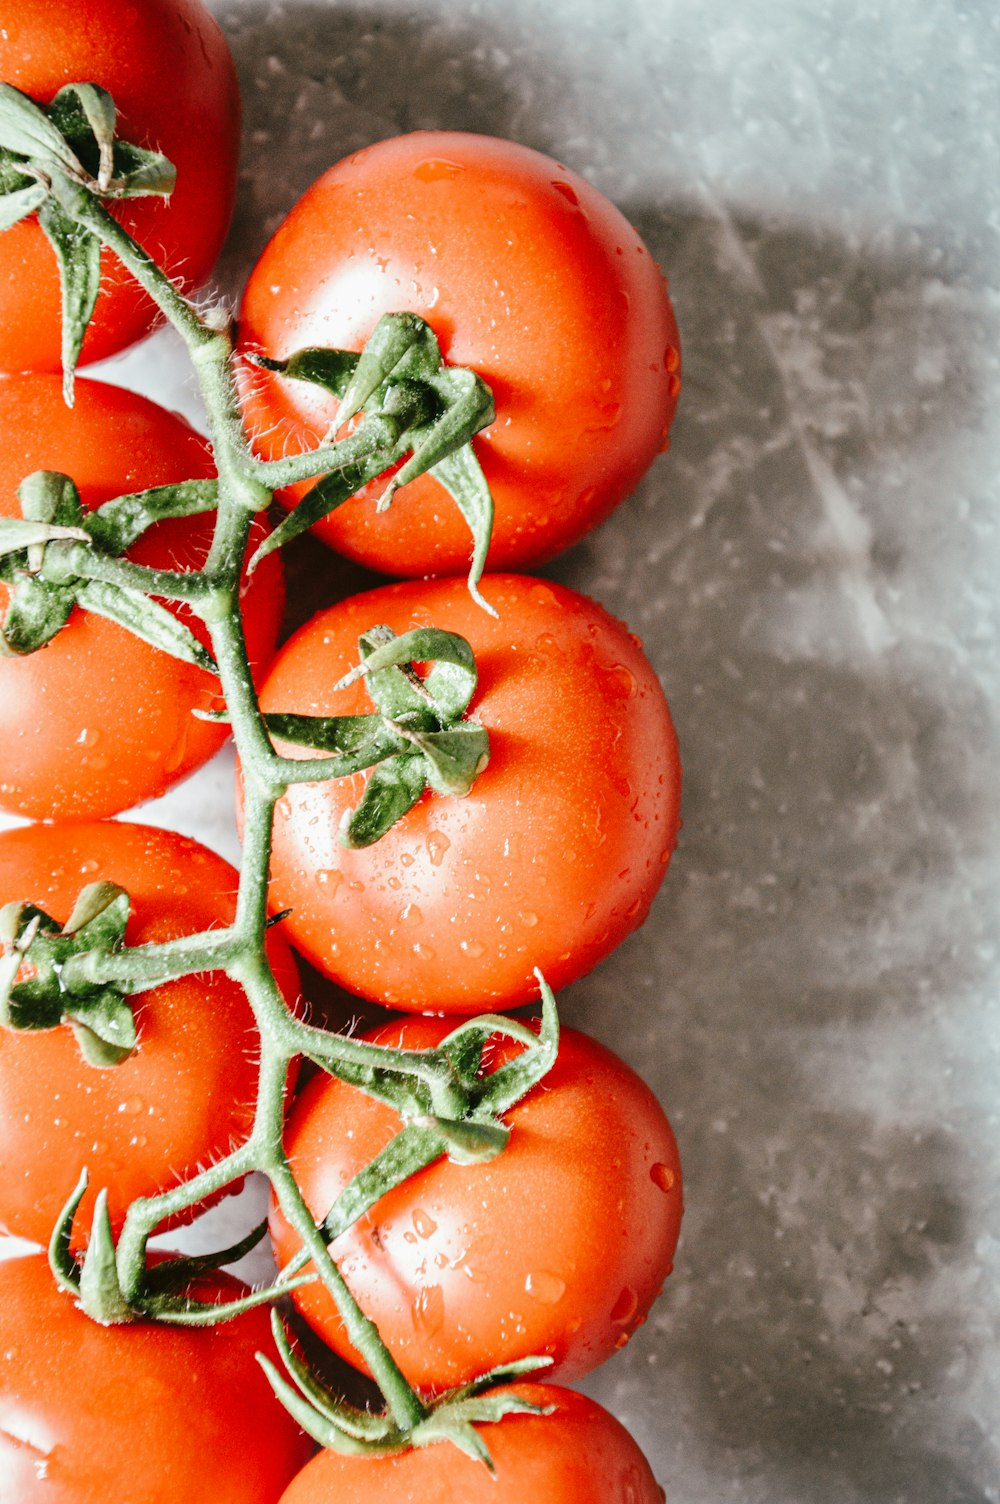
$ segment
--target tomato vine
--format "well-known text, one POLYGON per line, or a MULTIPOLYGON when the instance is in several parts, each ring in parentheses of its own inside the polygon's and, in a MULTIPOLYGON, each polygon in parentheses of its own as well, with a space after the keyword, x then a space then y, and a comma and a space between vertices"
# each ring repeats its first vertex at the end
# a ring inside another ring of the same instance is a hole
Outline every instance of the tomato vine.
MULTIPOLYGON (((382 1455, 447 1439, 474 1458, 490 1461, 480 1424, 549 1410, 543 1394, 509 1382, 551 1361, 545 1354, 520 1355, 429 1396, 413 1385, 351 1289, 330 1246, 388 1194, 440 1159, 473 1168, 505 1154, 512 1116, 556 1065, 560 1030, 553 993, 537 971, 538 1027, 484 1010, 408 1046, 327 1032, 288 1006, 269 954, 269 889, 276 806, 298 787, 367 773, 362 794, 339 822, 340 843, 355 850, 377 842, 423 798, 468 796, 491 759, 490 731, 475 715, 478 668, 466 637, 428 624, 397 633, 373 619, 357 635, 357 663, 337 687, 363 681, 369 707, 345 715, 260 706, 240 602, 246 573, 379 477, 391 474, 378 506, 411 481, 429 474, 452 497, 472 543, 467 590, 479 609, 497 615, 482 588, 494 506, 471 440, 495 418, 493 394, 475 371, 445 361, 431 325, 411 312, 383 313, 360 352, 309 347, 279 358, 258 353, 251 358, 268 377, 315 387, 338 402, 336 427, 311 450, 267 459, 255 453, 247 433, 232 322, 220 309, 199 310, 110 210, 109 202, 171 192, 174 173, 164 156, 118 139, 114 101, 95 83, 65 85, 47 107, 8 84, 0 84, 0 230, 37 215, 58 259, 63 303, 63 389, 67 405, 75 400, 75 370, 98 298, 100 254, 110 251, 185 341, 204 402, 216 472, 85 504, 73 476, 45 468, 21 479, 21 515, 0 520, 0 573, 10 595, 2 635, 6 653, 38 653, 81 610, 110 619, 154 648, 218 679, 225 710, 197 712, 231 727, 243 777, 243 856, 232 919, 184 934, 129 943, 130 892, 108 879, 84 885, 69 913, 56 917, 29 895, 0 910, 0 1026, 23 1032, 69 1026, 89 1068, 114 1072, 138 1047, 134 999, 198 973, 221 974, 244 989, 259 1037, 256 1097, 247 1135, 175 1185, 137 1196, 113 1228, 106 1187, 96 1186, 87 1228, 78 1224, 89 1180, 85 1168, 52 1233, 48 1256, 58 1283, 100 1324, 211 1325, 322 1280, 346 1339, 383 1392, 384 1414, 361 1412, 326 1390, 296 1354, 276 1317, 275 1330, 288 1379, 265 1359, 272 1386, 307 1431, 328 1448, 382 1455), (191 1293, 191 1282, 240 1255, 263 1231, 208 1258, 149 1259, 148 1239, 254 1171, 265 1174, 297 1247, 270 1287, 227 1300, 191 1293), (345 1182, 324 1213, 309 1207, 282 1136, 290 1071, 300 1058, 392 1109, 401 1125, 345 1182), (129 550, 148 530, 167 521, 209 517, 211 539, 200 569, 136 562, 129 550), (254 533, 276 490, 314 483, 263 540, 254 533)), ((655 1259, 672 1253, 680 1200, 640 1260, 648 1290, 622 1322, 640 1322, 657 1286, 655 1259)), ((642 1172, 657 1196, 674 1190, 673 1148, 642 1172)), ((650 896, 645 890, 630 911, 633 923, 650 896)))

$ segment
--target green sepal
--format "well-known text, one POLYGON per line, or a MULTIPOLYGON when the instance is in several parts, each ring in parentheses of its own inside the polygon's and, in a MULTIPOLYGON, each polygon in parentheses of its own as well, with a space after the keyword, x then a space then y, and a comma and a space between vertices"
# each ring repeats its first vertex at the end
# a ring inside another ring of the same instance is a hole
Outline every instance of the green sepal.
POLYGON ((90 1238, 81 1262, 78 1293, 80 1306, 86 1314, 102 1325, 123 1324, 136 1320, 138 1313, 128 1304, 122 1293, 116 1259, 116 1253, 109 1215, 107 1191, 102 1188, 95 1200, 90 1238))
POLYGON ((427 783, 434 793, 443 796, 464 797, 469 793, 476 779, 489 763, 489 742, 487 730, 473 722, 466 722, 442 731, 408 733, 406 738, 423 759, 427 783))
POLYGON ((8 903, 0 912, 0 942, 4 947, 0 963, 0 1026, 18 1030, 49 1030, 67 1022, 72 1029, 87 1063, 104 1069, 118 1064, 134 1050, 136 1042, 135 1017, 121 990, 104 984, 82 982, 68 986, 66 965, 70 958, 93 950, 113 953, 122 947, 130 910, 129 894, 113 883, 99 882, 84 887, 67 924, 63 928, 32 903, 8 903), (32 973, 18 983, 18 973, 26 964, 32 973))
MULTIPOLYGON (((55 525, 82 533, 85 512, 76 486, 72 478, 58 471, 38 470, 25 477, 18 486, 17 493, 24 519, 35 522, 55 525)), ((84 542, 88 538, 83 534, 84 542)))
POLYGON ((89 542, 89 536, 82 528, 58 526, 50 523, 35 521, 25 518, 0 518, 0 556, 7 556, 33 549, 55 540, 68 540, 89 542))
POLYGON ((407 748, 405 739, 377 713, 354 716, 332 717, 316 717, 296 714, 268 713, 263 717, 269 733, 275 739, 341 759, 341 766, 336 776, 345 776, 362 770, 407 748))
POLYGON ((253 364, 278 374, 317 385, 341 399, 347 390, 360 358, 357 353, 333 348, 308 347, 296 352, 285 361, 254 354, 250 358, 253 364))
POLYGON ((86 1063, 97 1068, 111 1068, 123 1062, 134 1050, 137 1040, 134 1013, 122 995, 111 987, 82 999, 64 1012, 63 1018, 70 1026, 86 1063))
POLYGON ((24 656, 44 647, 64 626, 70 617, 76 598, 73 586, 57 587, 40 581, 27 574, 15 583, 0 634, 0 653, 6 656, 24 656))
POLYGON ((103 581, 89 580, 75 586, 75 599, 80 606, 116 623, 152 646, 178 659, 215 674, 218 669, 212 656, 187 626, 165 607, 141 592, 103 581))
POLYGON ((63 87, 54 98, 48 109, 50 119, 70 145, 89 180, 85 185, 100 198, 117 199, 139 196, 169 196, 175 186, 176 174, 174 167, 163 154, 118 140, 115 136, 116 110, 112 97, 101 86, 91 83, 72 83, 63 87))
POLYGON ((510 1131, 506 1125, 492 1121, 478 1121, 474 1119, 450 1119, 436 1117, 421 1121, 421 1126, 430 1128, 443 1142, 448 1158, 457 1164, 466 1165, 489 1162, 501 1154, 509 1141, 510 1131))
POLYGON ((87 1170, 85 1166, 81 1171, 75 1187, 64 1204, 51 1234, 47 1250, 49 1264, 57 1283, 62 1290, 75 1294, 79 1291, 80 1277, 80 1266, 72 1251, 72 1233, 75 1216, 87 1190, 89 1181, 87 1170))
POLYGON ((33 183, 0 196, 0 233, 7 230, 38 209, 47 196, 48 190, 43 184, 33 183))
POLYGON ((478 605, 496 619, 499 613, 483 596, 479 587, 486 565, 494 521, 494 502, 487 481, 473 447, 469 441, 430 466, 430 473, 445 489, 459 508, 469 528, 473 541, 473 551, 466 585, 478 605))
POLYGON ((42 108, 26 94, 7 83, 0 83, 0 148, 17 156, 51 168, 58 166, 72 173, 79 171, 81 165, 56 126, 42 108))
POLYGON ((185 481, 120 496, 106 502, 86 516, 83 524, 89 536, 103 551, 120 556, 152 525, 162 520, 197 515, 216 510, 218 502, 218 481, 214 479, 185 481))
POLYGON ((394 1434, 394 1426, 387 1415, 359 1409, 346 1403, 321 1383, 295 1351, 289 1341, 285 1325, 277 1311, 271 1313, 271 1323, 274 1340, 283 1364, 300 1393, 311 1403, 317 1413, 336 1427, 342 1435, 364 1441, 384 1441, 394 1434))
POLYGON ((258 1246, 267 1232, 268 1224, 266 1219, 253 1227, 243 1238, 226 1248, 204 1255, 173 1255, 147 1267, 143 1281, 143 1304, 145 1309, 149 1297, 177 1295, 187 1288, 195 1279, 237 1262, 258 1246))
POLYGON ((106 90, 95 84, 71 84, 63 87, 54 97, 48 109, 49 118, 61 135, 76 148, 75 155, 82 166, 90 169, 101 192, 106 192, 114 170, 113 147, 117 112, 112 97, 106 90), (92 143, 96 149, 98 161, 87 163, 86 147, 92 143))
POLYGON ((405 713, 430 707, 441 720, 453 720, 465 713, 474 693, 478 675, 473 652, 467 640, 456 634, 432 627, 416 628, 397 637, 386 627, 372 627, 358 641, 362 660, 334 686, 341 690, 363 676, 372 698, 383 714, 398 720, 405 713), (405 669, 413 663, 429 663, 433 666, 421 681, 412 672, 403 674, 384 671, 405 669))
POLYGON ((375 843, 416 804, 427 785, 426 762, 423 756, 418 752, 400 754, 375 766, 367 781, 362 797, 355 809, 345 811, 336 835, 340 844, 349 849, 360 849, 375 843))
POLYGON ((342 397, 341 407, 337 415, 338 427, 351 420, 390 379, 428 379, 436 374, 441 364, 439 344, 430 326, 417 315, 405 312, 382 315, 362 351, 351 380, 342 397))
POLYGON ((71 219, 51 196, 38 209, 39 222, 56 255, 60 277, 62 304, 62 347, 63 393, 67 406, 73 406, 75 371, 85 334, 94 310, 99 290, 101 246, 98 236, 71 219))
POLYGON ((336 469, 312 486, 303 498, 259 545, 250 562, 249 572, 253 572, 265 556, 276 551, 307 530, 356 494, 362 487, 379 476, 405 450, 406 440, 402 437, 390 456, 377 455, 342 469, 336 469))
MULTIPOLYGON (((540 971, 536 968, 535 975, 539 983, 542 1008, 538 1033, 532 1045, 481 1079, 478 1101, 479 1110, 500 1116, 524 1097, 551 1069, 557 1059, 560 1031, 558 1011, 554 995, 540 971)), ((499 1024, 510 1022, 500 1019, 499 1024)))

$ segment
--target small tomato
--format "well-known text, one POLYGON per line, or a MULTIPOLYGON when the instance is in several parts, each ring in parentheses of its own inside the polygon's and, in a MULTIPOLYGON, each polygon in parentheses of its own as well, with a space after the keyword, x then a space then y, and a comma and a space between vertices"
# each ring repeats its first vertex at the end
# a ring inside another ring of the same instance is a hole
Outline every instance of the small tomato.
MULTIPOLYGON (((493 390, 497 419, 473 441, 497 508, 488 568, 530 568, 577 541, 632 491, 666 441, 680 387, 678 331, 662 275, 636 231, 602 194, 573 171, 524 145, 474 134, 431 130, 382 141, 337 163, 310 188, 281 225, 249 278, 240 315, 241 348, 281 359, 306 346, 360 349, 383 313, 410 310, 432 325, 447 362, 474 369, 493 390)), ((466 524, 438 482, 428 474, 406 485, 385 514, 375 511, 376 484, 317 524, 316 531, 337 550, 377 571, 406 576, 464 573, 472 550, 466 524)), ((335 418, 336 401, 314 387, 248 366, 244 406, 260 452, 269 459, 314 446, 335 418)))
MULTIPOLYGON (((553 1358, 552 1377, 578 1379, 623 1346, 644 1319, 671 1268, 682 1214, 681 1172, 676 1143, 663 1109, 641 1079, 610 1051, 585 1035, 564 1030, 556 1062, 539 1085, 505 1115, 511 1136, 499 1157, 486 1163, 462 1166, 443 1158, 384 1195, 365 1216, 331 1245, 342 1274, 411 1384, 427 1392, 460 1385, 496 1366, 534 1355, 553 1358)), ((394 1109, 328 1076, 317 1076, 307 1085, 289 1117, 285 1146, 311 1212, 321 1221, 349 1180, 384 1148, 401 1126, 394 1109)), ((332 1299, 321 1284, 296 1289, 293 1300, 311 1325, 341 1355, 364 1366, 348 1340, 332 1299)), ((382 1027, 368 1038, 409 1049, 435 1046, 448 1029, 443 1020, 411 1019, 382 1027)), ((277 1210, 271 1226, 280 1265, 298 1251, 299 1239, 277 1210)), ((517 1051, 509 1042, 493 1044, 490 1065, 499 1065, 517 1051)))

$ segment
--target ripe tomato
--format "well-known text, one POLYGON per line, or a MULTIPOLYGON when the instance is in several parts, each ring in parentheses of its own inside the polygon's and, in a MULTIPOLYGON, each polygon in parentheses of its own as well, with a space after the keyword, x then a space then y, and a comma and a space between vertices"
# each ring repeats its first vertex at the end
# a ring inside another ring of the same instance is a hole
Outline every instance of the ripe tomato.
MULTIPOLYGON (((682 1212, 681 1172, 676 1143, 663 1109, 641 1079, 611 1052, 585 1035, 564 1030, 556 1062, 543 1081, 506 1115, 511 1137, 498 1159, 468 1167, 442 1159, 381 1198, 376 1207, 331 1245, 342 1273, 411 1384, 425 1392, 460 1385, 495 1366, 536 1354, 553 1357, 545 1378, 577 1380, 622 1347, 644 1319, 672 1266, 682 1212)), ((294 1174, 317 1221, 324 1217, 349 1179, 384 1148, 401 1126, 394 1109, 324 1074, 309 1082, 290 1114, 285 1140, 294 1174)), ((309 1323, 339 1353, 361 1367, 326 1288, 315 1282, 292 1296, 309 1323)), ((368 1037, 409 1049, 437 1045, 449 1027, 443 1020, 410 1019, 384 1026, 368 1037)), ((299 1249, 299 1239, 277 1210, 271 1228, 281 1266, 299 1249)), ((497 1065, 517 1052, 507 1042, 491 1051, 497 1065)))
MULTIPOLYGON (((246 1136, 253 1120, 259 1046, 251 1012, 242 989, 219 972, 175 980, 134 998, 139 1044, 124 1062, 101 1070, 85 1063, 69 1025, 42 1032, 0 1031, 0 1230, 45 1243, 84 1165, 91 1183, 76 1224, 87 1228, 95 1191, 108 1187, 112 1222, 117 1228, 132 1198, 170 1188, 246 1136)), ((82 887, 99 880, 114 881, 128 891, 133 902, 126 943, 163 940, 231 922, 238 876, 230 864, 190 839, 161 829, 109 822, 63 826, 37 825, 0 833, 0 904, 27 899, 64 924, 82 887)), ((273 962, 286 995, 296 996, 295 966, 278 935, 271 936, 273 962)))
POLYGON ((620 1423, 592 1399, 554 1385, 520 1383, 511 1391, 536 1406, 555 1409, 547 1415, 507 1415, 498 1423, 476 1426, 495 1462, 495 1475, 445 1441, 390 1457, 344 1456, 327 1450, 317 1455, 286 1489, 279 1504, 523 1504, 531 1499, 551 1504, 664 1504, 665 1497, 638 1446, 620 1423))
MULTIPOLYGON (((143 1324, 103 1327, 86 1317, 71 1298, 57 1290, 44 1257, 30 1256, 0 1262, 0 1496, 6 1504, 107 1504, 111 1500, 166 1504, 210 1498, 214 1504, 273 1504, 309 1455, 309 1445, 274 1397, 253 1353, 272 1348, 266 1312, 256 1309, 215 1328, 196 1330, 143 1324)), ((218 1276, 215 1286, 218 1297, 232 1298, 242 1291, 237 1282, 218 1276)))
MULTIPOLYGON (((8 10, 0 36, 0 78, 46 105, 67 82, 93 82, 110 92, 119 110, 118 132, 123 140, 164 152, 178 169, 176 187, 169 200, 147 197, 124 201, 111 211, 162 267, 189 291, 203 283, 221 249, 234 203, 239 139, 239 95, 234 65, 220 28, 199 0, 20 0, 8 10)), ((33 216, 0 235, 0 370, 58 370, 60 363, 60 287, 55 257, 33 216)), ((84 362, 109 357, 145 334, 157 316, 152 303, 113 254, 102 253, 100 297, 82 350, 84 362)))
MULTIPOLYGON (((448 362, 474 368, 493 390, 498 416, 474 443, 497 505, 489 568, 531 567, 576 542, 632 491, 666 441, 680 385, 677 328, 661 273, 623 215, 584 179, 544 155, 512 142, 457 132, 420 132, 373 145, 335 165, 307 191, 269 243, 249 280, 240 316, 242 348, 280 359, 313 344, 359 350, 383 313, 410 309, 431 323, 448 362)), ((333 547, 368 566, 395 575, 462 574, 472 553, 467 527, 437 481, 427 475, 407 485, 385 514, 376 513, 371 493, 338 509, 316 529, 333 547)), ((337 405, 317 388, 259 371, 247 379, 246 413, 262 453, 271 459, 312 446, 328 427, 337 405)))
MULTIPOLYGON (((216 677, 155 649, 121 627, 91 613, 76 609, 65 627, 46 647, 24 657, 0 657, 0 701, 4 708, 4 733, 0 750, 0 808, 31 818, 78 819, 112 814, 160 794, 215 754, 227 736, 227 728, 196 719, 191 711, 220 705, 216 677)), ((68 473, 77 483, 85 506, 94 507, 118 494, 214 474, 206 444, 183 419, 128 391, 84 379, 78 382, 75 408, 64 407, 59 377, 39 374, 0 378, 0 429, 6 437, 0 456, 0 516, 21 516, 16 490, 24 476, 40 468, 68 473)), ((196 568, 204 561, 212 531, 208 517, 159 522, 129 552, 129 559, 154 567, 196 568)), ((260 666, 271 659, 283 607, 282 568, 269 568, 273 555, 256 572, 243 600, 251 660, 260 666)), ((0 611, 6 611, 9 588, 0 582, 0 611)), ((208 641, 202 626, 187 615, 199 638, 208 641)))
POLYGON ((596 603, 562 587, 520 576, 486 578, 484 593, 501 615, 494 621, 472 601, 462 580, 387 586, 349 599, 313 619, 283 648, 262 690, 263 709, 321 715, 358 713, 373 708, 360 684, 336 693, 331 687, 358 660, 357 636, 376 622, 401 634, 414 625, 436 625, 467 637, 476 655, 480 680, 470 711, 490 732, 490 763, 466 798, 423 797, 376 845, 349 852, 336 839, 341 814, 361 797, 362 778, 292 786, 276 809, 271 896, 275 908, 293 910, 286 926, 290 938, 320 970, 351 991, 403 1010, 469 1013, 521 1004, 538 995, 532 968, 539 966, 555 989, 590 970, 644 919, 673 849, 678 821, 680 772, 675 738, 663 692, 636 639, 596 603))

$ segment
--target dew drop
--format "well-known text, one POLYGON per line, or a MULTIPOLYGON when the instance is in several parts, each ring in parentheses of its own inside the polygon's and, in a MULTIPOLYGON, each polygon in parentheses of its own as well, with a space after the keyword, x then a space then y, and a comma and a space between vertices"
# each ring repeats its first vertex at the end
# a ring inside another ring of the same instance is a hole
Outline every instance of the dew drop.
POLYGON ((430 1215, 418 1207, 412 1214, 413 1225, 419 1237, 426 1239, 432 1236, 437 1229, 437 1223, 430 1215))
POLYGON ((667 386, 668 394, 671 398, 675 398, 679 394, 681 387, 680 377, 672 373, 668 380, 667 386))
POLYGON ((556 191, 575 207, 579 207, 579 201, 578 196, 570 184, 561 180, 553 180, 551 186, 556 191))
POLYGON ((316 882, 320 886, 328 889, 331 896, 335 893, 343 878, 343 873, 338 869, 320 869, 316 875, 316 882))
POLYGON ((549 1271, 540 1271, 536 1273, 529 1273, 525 1281, 525 1291, 543 1304, 554 1305, 562 1298, 566 1290, 566 1282, 559 1276, 549 1271))
POLYGON ((443 832, 435 831, 429 834, 427 840, 428 853, 431 864, 436 867, 440 865, 451 843, 448 837, 443 832))
POLYGON ((140 1097, 134 1096, 119 1104, 117 1111, 121 1114, 136 1115, 143 1111, 145 1104, 140 1097))
POLYGON ((421 909, 415 903, 409 903, 400 911, 400 921, 415 925, 422 923, 423 919, 423 915, 421 909))
POLYGON ((80 732, 76 740, 78 745, 88 748, 95 747, 100 740, 101 735, 100 731, 92 728, 83 728, 80 732))
POLYGON ((610 1314, 611 1320, 616 1323, 623 1324, 630 1322, 634 1317, 638 1308, 638 1297, 636 1291, 629 1286, 624 1286, 618 1295, 610 1314))
POLYGON ((661 1162, 653 1163, 650 1172, 650 1177, 658 1188, 665 1192, 671 1191, 675 1185, 676 1179, 674 1171, 667 1165, 661 1162))
POLYGON ((480 942, 476 940, 461 940, 460 947, 463 952, 474 959, 480 959, 485 953, 485 946, 480 942))
POLYGON ((421 1288, 411 1305, 411 1313, 413 1324, 416 1330, 426 1336, 434 1336, 440 1331, 444 1320, 444 1294, 440 1285, 432 1285, 421 1288))
POLYGON ((664 354, 664 364, 668 372, 674 373, 678 371, 680 364, 680 355, 678 349, 672 345, 667 345, 664 354))
POLYGON ((433 158, 420 163, 414 170, 414 176, 419 180, 425 182, 431 182, 454 179, 460 175, 464 169, 461 164, 442 158, 433 158))
POLYGON ((532 911, 524 911, 519 914, 520 921, 525 927, 534 928, 538 923, 538 915, 532 911))

